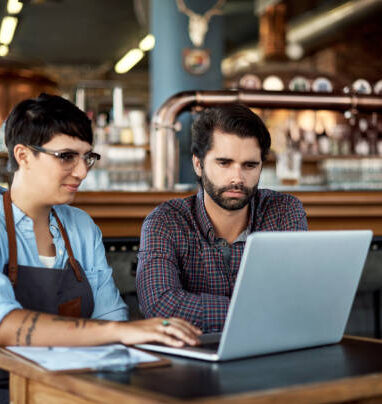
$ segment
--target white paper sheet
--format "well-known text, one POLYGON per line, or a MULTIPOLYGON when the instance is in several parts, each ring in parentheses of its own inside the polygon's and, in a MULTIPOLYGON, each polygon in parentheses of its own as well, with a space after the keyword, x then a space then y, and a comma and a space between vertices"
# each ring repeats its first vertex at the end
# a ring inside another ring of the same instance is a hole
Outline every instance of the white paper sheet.
POLYGON ((38 364, 47 370, 54 371, 75 370, 88 368, 96 370, 125 370, 140 363, 160 361, 157 357, 133 348, 129 348, 121 344, 112 344, 110 345, 84 347, 36 347, 8 346, 7 349, 38 364))

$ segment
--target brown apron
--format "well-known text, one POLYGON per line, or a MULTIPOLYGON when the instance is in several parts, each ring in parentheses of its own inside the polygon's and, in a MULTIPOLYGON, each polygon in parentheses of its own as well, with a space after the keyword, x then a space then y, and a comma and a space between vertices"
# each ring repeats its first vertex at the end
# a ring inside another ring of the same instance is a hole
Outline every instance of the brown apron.
POLYGON ((22 308, 47 313, 75 317, 90 318, 94 309, 94 300, 92 290, 85 274, 80 264, 75 260, 71 246, 66 232, 54 209, 52 212, 56 219, 61 234, 64 240, 69 257, 65 265, 64 269, 59 269, 43 267, 22 266, 17 264, 17 248, 15 228, 13 216, 12 205, 9 190, 3 196, 4 210, 8 237, 9 253, 9 262, 4 267, 4 272, 9 278, 13 286, 16 299, 24 307, 22 308))

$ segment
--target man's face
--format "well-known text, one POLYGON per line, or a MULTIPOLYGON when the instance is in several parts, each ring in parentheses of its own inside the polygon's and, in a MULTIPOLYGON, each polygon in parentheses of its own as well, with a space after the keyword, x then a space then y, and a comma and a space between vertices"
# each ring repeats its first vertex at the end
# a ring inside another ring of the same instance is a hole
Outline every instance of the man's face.
POLYGON ((214 131, 212 147, 205 157, 203 167, 199 159, 194 156, 193 160, 196 173, 201 178, 203 187, 205 191, 212 201, 222 208, 228 210, 238 210, 244 208, 249 202, 254 193, 256 192, 262 167, 261 152, 258 142, 256 138, 240 138, 238 135, 214 131))

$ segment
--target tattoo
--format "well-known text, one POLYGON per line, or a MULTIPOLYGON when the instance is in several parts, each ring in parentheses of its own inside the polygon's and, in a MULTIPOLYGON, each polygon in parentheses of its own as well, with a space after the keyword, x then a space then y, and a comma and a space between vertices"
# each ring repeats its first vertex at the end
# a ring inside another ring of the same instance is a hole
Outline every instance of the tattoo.
POLYGON ((31 325, 28 330, 26 335, 25 340, 27 346, 31 345, 31 341, 32 335, 39 317, 40 317, 41 313, 35 313, 33 319, 32 317, 32 321, 31 325))
POLYGON ((30 312, 28 312, 25 316, 21 323, 21 324, 16 333, 16 345, 19 346, 20 344, 20 342, 21 332, 25 323, 28 318, 32 313, 30 312))
POLYGON ((75 328, 77 328, 79 327, 82 320, 80 319, 67 317, 57 316, 58 317, 53 317, 52 321, 56 321, 63 322, 73 323, 75 328))
POLYGON ((66 317, 61 316, 57 316, 52 319, 54 321, 64 322, 71 323, 73 324, 74 328, 85 328, 88 323, 96 324, 102 326, 102 325, 106 325, 109 321, 101 320, 82 319, 66 317))
POLYGON ((106 325, 111 321, 105 320, 97 320, 91 319, 89 320, 84 320, 84 324, 83 327, 84 327, 86 323, 90 322, 96 324, 100 326, 106 325))

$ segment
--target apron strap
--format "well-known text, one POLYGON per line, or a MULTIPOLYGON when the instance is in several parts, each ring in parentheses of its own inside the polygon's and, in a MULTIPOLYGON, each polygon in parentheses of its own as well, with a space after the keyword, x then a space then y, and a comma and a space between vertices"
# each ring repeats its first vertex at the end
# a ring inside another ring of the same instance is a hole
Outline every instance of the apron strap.
POLYGON ((83 280, 81 274, 78 264, 74 257, 67 233, 58 216, 54 209, 52 207, 52 212, 57 222, 60 231, 65 243, 65 246, 67 250, 69 258, 70 263, 78 281, 82 281, 83 280))
MULTIPOLYGON (((3 194, 3 201, 6 224, 8 239, 9 258, 8 267, 8 276, 12 285, 16 287, 17 281, 18 266, 17 261, 17 248, 15 228, 10 192, 8 191, 3 194)), ((66 231, 53 208, 52 213, 56 219, 68 253, 70 263, 78 281, 83 281, 78 264, 74 257, 72 249, 66 231)))
POLYGON ((17 247, 15 229, 11 199, 9 190, 3 194, 3 201, 7 232, 8 236, 9 257, 8 270, 8 276, 12 285, 16 287, 17 279, 18 266, 17 261, 17 247))

